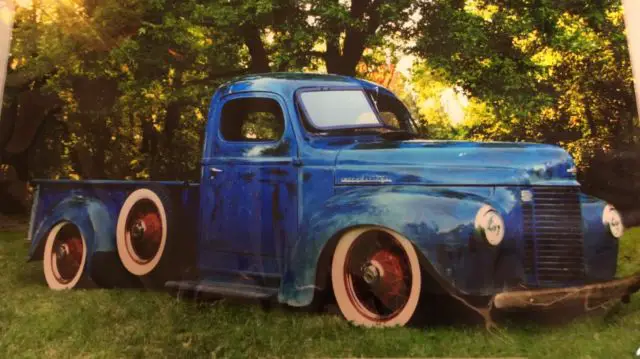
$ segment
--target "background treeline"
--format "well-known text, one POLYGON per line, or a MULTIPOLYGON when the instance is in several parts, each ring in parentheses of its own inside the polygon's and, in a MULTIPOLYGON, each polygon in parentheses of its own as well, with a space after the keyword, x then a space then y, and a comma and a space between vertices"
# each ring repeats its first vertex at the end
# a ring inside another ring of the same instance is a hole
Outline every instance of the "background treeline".
POLYGON ((149 0, 20 0, 17 7, 0 128, 0 210, 23 210, 28 196, 24 183, 32 178, 196 179, 208 103, 215 87, 237 75, 278 71, 319 71, 363 77, 392 88, 411 109, 424 134, 435 139, 455 139, 546 142, 561 145, 575 157, 585 191, 605 198, 632 213, 640 194, 637 116, 621 1, 483 0, 301 0, 193 0, 171 1, 149 0), (402 73, 397 64, 408 56, 414 60, 409 77, 402 73))

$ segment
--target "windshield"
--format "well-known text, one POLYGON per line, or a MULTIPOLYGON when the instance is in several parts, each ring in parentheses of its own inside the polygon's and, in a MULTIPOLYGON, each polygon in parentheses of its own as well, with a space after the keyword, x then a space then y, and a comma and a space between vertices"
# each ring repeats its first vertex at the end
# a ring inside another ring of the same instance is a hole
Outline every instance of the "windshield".
POLYGON ((300 93, 300 99, 303 107, 308 119, 315 128, 322 130, 352 128, 382 127, 383 125, 379 120, 374 108, 362 90, 332 90, 328 91, 308 91, 300 93))

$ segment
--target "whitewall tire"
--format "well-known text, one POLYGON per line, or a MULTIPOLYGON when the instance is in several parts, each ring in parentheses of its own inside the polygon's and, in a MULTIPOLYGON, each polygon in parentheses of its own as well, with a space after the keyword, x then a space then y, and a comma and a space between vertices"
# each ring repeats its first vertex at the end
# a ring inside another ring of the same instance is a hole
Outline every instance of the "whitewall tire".
POLYGON ((153 190, 142 188, 131 193, 125 201, 121 209, 117 223, 116 238, 118 254, 125 268, 131 273, 137 276, 147 275, 157 268, 165 252, 168 236, 168 224, 167 211, 162 199, 153 190))
POLYGON ((331 276, 334 294, 339 308, 345 318, 356 325, 385 327, 406 325, 413 318, 418 306, 422 285, 421 270, 417 253, 411 242, 400 234, 388 229, 370 226, 353 229, 341 237, 337 245, 332 261, 331 276))
POLYGON ((86 241, 80 232, 77 226, 66 220, 55 225, 50 231, 46 240, 43 257, 43 269, 47 285, 54 290, 65 290, 79 287, 85 276, 85 269, 87 258, 87 248, 86 241))

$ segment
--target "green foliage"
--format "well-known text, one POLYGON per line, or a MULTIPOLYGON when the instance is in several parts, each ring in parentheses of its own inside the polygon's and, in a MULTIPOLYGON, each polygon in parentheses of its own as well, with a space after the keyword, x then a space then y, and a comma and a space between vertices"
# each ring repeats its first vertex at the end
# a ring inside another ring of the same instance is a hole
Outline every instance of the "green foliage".
POLYGON ((468 96, 483 102, 493 115, 494 119, 465 123, 465 132, 474 139, 524 140, 559 144, 568 149, 575 158, 581 170, 583 180, 593 187, 607 186, 593 177, 593 164, 600 158, 610 158, 614 153, 634 148, 637 138, 637 118, 630 63, 624 29, 623 12, 619 1, 581 2, 523 1, 477 0, 455 1, 436 0, 422 3, 421 10, 422 18, 416 29, 417 41, 415 52, 426 59, 429 66, 441 70, 446 80, 463 89, 468 96))
POLYGON ((216 86, 225 79, 219 76, 238 70, 246 57, 240 50, 241 44, 233 41, 224 30, 204 22, 200 4, 195 1, 186 1, 178 3, 105 1, 94 7, 73 7, 52 4, 17 10, 8 87, 14 86, 17 97, 24 86, 55 97, 57 101, 56 114, 45 121, 31 153, 33 160, 32 175, 37 177, 168 178, 193 178, 197 169, 208 100, 216 86))
POLYGON ((251 72, 315 70, 323 66, 331 72, 353 75, 367 48, 380 49, 399 34, 411 13, 412 1, 406 0, 390 3, 375 0, 290 2, 258 0, 244 1, 215 0, 211 1, 190 0, 177 2, 106 1, 81 3, 35 1, 31 7, 17 9, 3 117, 39 132, 29 153, 29 173, 30 177, 196 179, 198 172, 198 164, 209 100, 215 88, 231 76, 251 72))
MULTIPOLYGON (((3 114, 38 135, 29 154, 29 172, 32 177, 195 179, 209 100, 214 89, 232 76, 249 72, 286 71, 322 71, 361 76, 391 88, 406 103, 426 135, 435 139, 513 140, 555 143, 568 148, 580 166, 581 180, 590 188, 610 187, 612 176, 599 176, 595 166, 635 167, 639 162, 619 154, 635 149, 638 135, 635 103, 620 1, 609 0, 594 2, 573 1, 433 0, 382 1, 378 0, 241 1, 229 0, 164 2, 160 1, 110 0, 79 3, 35 1, 33 7, 17 9, 3 114), (418 57, 411 81, 397 71, 398 59, 409 49, 418 57), (450 106, 457 101, 464 110, 464 119, 458 124, 450 106)), ((619 183, 619 188, 635 187, 632 175, 630 183, 619 183)))

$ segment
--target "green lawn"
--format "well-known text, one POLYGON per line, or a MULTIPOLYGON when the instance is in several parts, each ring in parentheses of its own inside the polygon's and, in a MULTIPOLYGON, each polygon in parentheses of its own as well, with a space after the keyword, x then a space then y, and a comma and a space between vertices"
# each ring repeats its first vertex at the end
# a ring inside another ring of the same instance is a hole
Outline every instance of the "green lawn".
MULTIPOLYGON (((23 232, 0 232, 0 358, 33 357, 135 357, 360 357, 509 356, 575 358, 632 358, 640 343, 640 295, 608 316, 588 317, 564 326, 546 326, 529 322, 504 322, 500 334, 489 333, 482 326, 470 325, 442 326, 427 328, 364 329, 350 326, 337 316, 296 313, 278 309, 265 311, 259 305, 231 303, 224 301, 202 304, 178 300, 166 294, 134 291, 98 290, 55 292, 48 290, 41 277, 40 262, 25 264, 25 258, 28 248, 23 232)), ((640 269, 640 229, 630 230, 622 241, 621 274, 628 274, 640 269)))

